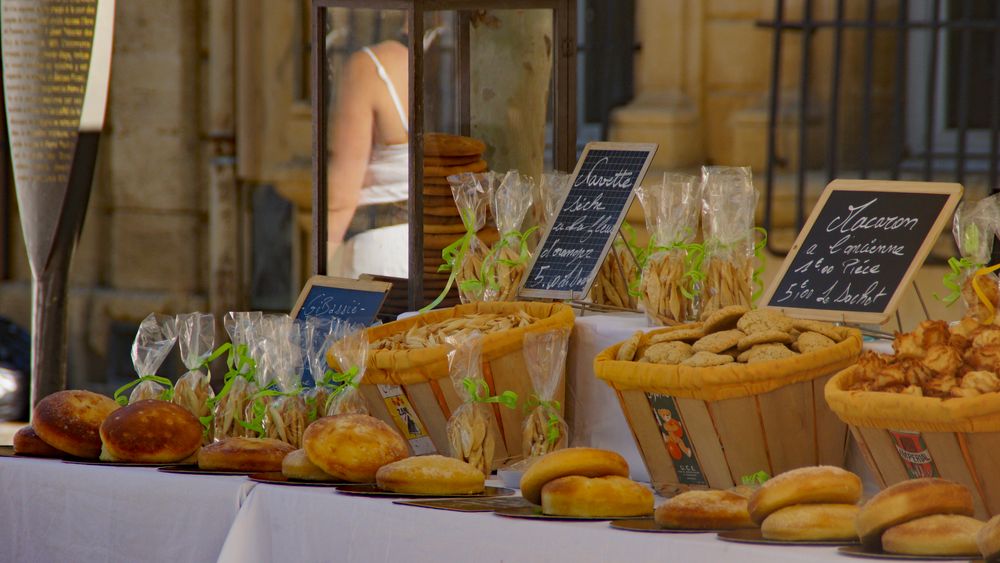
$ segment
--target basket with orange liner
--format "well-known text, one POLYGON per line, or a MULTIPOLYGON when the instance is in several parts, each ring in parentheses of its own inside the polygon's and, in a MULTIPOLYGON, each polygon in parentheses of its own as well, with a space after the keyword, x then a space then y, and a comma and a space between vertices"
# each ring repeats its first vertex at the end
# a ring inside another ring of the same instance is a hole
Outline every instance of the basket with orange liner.
MULTIPOLYGON (((449 368, 449 353, 454 349, 447 342, 477 332, 482 335, 481 344, 482 385, 477 385, 473 394, 482 399, 499 396, 508 390, 526 399, 531 396, 533 388, 523 354, 524 336, 529 333, 573 328, 575 316, 570 306, 558 303, 523 302, 482 303, 478 302, 434 311, 368 329, 369 351, 366 370, 360 388, 372 415, 382 419, 400 430, 416 454, 435 453, 448 454, 450 449, 447 425, 449 418, 466 400, 455 387, 449 368)), ((493 457, 493 467, 522 457, 522 424, 526 413, 524 409, 504 408, 494 401, 485 401, 492 414, 493 435, 497 437, 493 457)), ((564 397, 564 382, 560 382, 554 400, 562 402, 564 397)))
POLYGON ((776 310, 731 306, 718 310, 704 321, 634 335, 631 339, 604 350, 595 360, 595 374, 614 389, 656 489, 664 494, 694 488, 726 489, 740 483, 742 476, 762 470, 775 474, 799 467, 817 465, 844 466, 847 428, 823 403, 823 387, 831 376, 856 361, 863 345, 859 331, 821 322, 788 318, 776 310))

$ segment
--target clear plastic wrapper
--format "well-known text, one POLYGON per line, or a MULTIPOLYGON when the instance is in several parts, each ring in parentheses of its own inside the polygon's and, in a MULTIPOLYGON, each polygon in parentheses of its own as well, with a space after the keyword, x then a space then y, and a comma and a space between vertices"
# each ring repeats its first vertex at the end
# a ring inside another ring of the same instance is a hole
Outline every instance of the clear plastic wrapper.
POLYGON ((492 192, 491 204, 500 237, 490 250, 483 264, 483 282, 488 286, 483 297, 498 301, 514 301, 531 257, 528 241, 533 229, 522 232, 521 227, 528 211, 531 207, 536 184, 531 177, 521 175, 517 170, 507 172, 500 184, 492 192))
POLYGON ((333 334, 338 323, 327 319, 316 317, 307 318, 304 326, 303 341, 303 348, 307 365, 314 383, 313 386, 302 390, 302 395, 308 410, 308 422, 310 423, 320 417, 325 415, 325 408, 330 391, 324 380, 328 368, 327 359, 327 350, 331 342, 328 337, 333 334))
POLYGON ((197 417, 206 425, 203 442, 207 444, 212 441, 211 408, 211 400, 215 395, 211 385, 211 376, 207 368, 206 363, 213 353, 215 334, 215 323, 212 314, 194 313, 177 315, 176 320, 177 342, 182 361, 188 371, 179 378, 174 387, 173 402, 186 409, 197 417))
POLYGON ((996 235, 1000 230, 1000 193, 972 203, 966 202, 960 203, 953 217, 953 232, 960 255, 959 259, 952 259, 948 261, 952 271, 945 278, 945 284, 953 293, 944 299, 950 305, 960 296, 968 313, 975 316, 983 323, 992 323, 995 319, 995 312, 1000 301, 1000 278, 993 272, 981 271, 989 264, 996 235))
POLYGON ((750 167, 729 167, 707 166, 702 168, 702 227, 705 253, 704 258, 704 279, 702 285, 700 315, 704 317, 724 307, 732 305, 751 306, 754 293, 755 261, 755 213, 758 195, 753 186, 750 167))
POLYGON ((540 222, 540 231, 546 232, 558 213, 560 204, 565 197, 569 190, 571 176, 565 172, 553 171, 543 174, 539 186, 541 217, 537 218, 540 222))
POLYGON ((482 335, 476 332, 463 338, 448 339, 451 350, 448 355, 450 379, 463 403, 454 410, 446 425, 446 433, 448 438, 451 456, 469 463, 488 476, 492 469, 496 439, 495 432, 490 420, 493 414, 486 398, 489 394, 488 386, 483 377, 481 365, 482 335))
POLYGON ((489 194, 475 174, 464 173, 448 177, 455 202, 466 230, 466 234, 452 245, 444 250, 446 263, 452 264, 454 280, 458 285, 460 298, 462 303, 494 300, 482 282, 483 263, 488 255, 488 247, 476 234, 486 226, 489 200, 489 194))
POLYGON ((301 447, 301 439, 309 420, 309 408, 301 392, 301 381, 303 373, 304 359, 302 351, 302 324, 284 315, 276 319, 266 340, 271 343, 265 350, 268 382, 270 387, 266 395, 259 397, 264 404, 264 414, 262 423, 265 437, 276 439, 287 443, 297 448, 301 447))
POLYGON ((368 340, 364 325, 345 322, 341 324, 336 334, 330 337, 329 348, 330 352, 329 356, 336 362, 336 387, 332 389, 325 405, 325 415, 330 416, 344 414, 369 414, 369 410, 364 396, 358 388, 365 374, 368 350, 368 340))
POLYGON ((224 323, 227 332, 230 336, 232 347, 226 381, 221 391, 214 400, 213 439, 217 441, 230 437, 251 437, 257 434, 245 426, 247 422, 247 409, 258 390, 255 382, 256 362, 250 353, 251 338, 262 320, 262 314, 258 312, 229 312, 226 317, 224 323))
POLYGON ((152 313, 141 322, 131 350, 131 356, 138 379, 119 389, 115 394, 115 398, 120 404, 124 403, 123 392, 132 387, 128 400, 128 404, 147 399, 171 400, 173 389, 170 380, 156 375, 157 371, 163 363, 176 342, 175 322, 173 317, 152 313))
POLYGON ((639 299, 651 324, 664 325, 681 323, 697 317, 697 281, 700 276, 699 269, 702 247, 692 244, 696 237, 700 208, 700 188, 698 180, 692 176, 677 174, 664 174, 661 184, 641 187, 636 191, 644 210, 646 223, 651 239, 646 255, 639 292, 639 299))
POLYGON ((533 457, 541 456, 564 447, 568 439, 568 427, 560 412, 562 407, 555 398, 564 374, 570 331, 565 329, 525 334, 523 353, 529 376, 535 393, 527 405, 531 408, 522 425, 522 449, 526 456, 533 457))

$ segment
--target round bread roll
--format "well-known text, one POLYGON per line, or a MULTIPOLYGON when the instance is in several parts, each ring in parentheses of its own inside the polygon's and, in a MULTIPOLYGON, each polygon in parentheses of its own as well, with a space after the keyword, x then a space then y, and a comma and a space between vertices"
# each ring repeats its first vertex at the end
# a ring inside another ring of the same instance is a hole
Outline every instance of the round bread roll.
POLYGON ((252 473, 267 472, 282 472, 282 462, 285 456, 294 450, 293 446, 278 440, 266 438, 253 438, 231 437, 203 447, 198 452, 198 465, 200 469, 212 471, 236 471, 252 473))
POLYGON ((64 452, 81 458, 94 459, 99 457, 102 444, 99 432, 100 427, 106 417, 118 408, 118 404, 112 399, 103 395, 83 390, 68 390, 54 393, 44 398, 36 404, 33 411, 32 425, 39 437, 47 443, 64 452))
POLYGON ((378 469, 376 476, 376 483, 380 488, 394 492, 412 494, 438 494, 445 495, 482 493, 485 489, 485 478, 482 472, 470 464, 459 459, 437 455, 427 455, 407 458, 386 465, 378 469))
POLYGON ((859 508, 856 504, 801 504, 782 508, 769 515, 761 524, 761 534, 765 539, 788 541, 833 541, 838 540, 853 541, 858 539, 854 524, 859 508))
POLYGON ((919 518, 887 529, 882 536, 882 549, 890 553, 926 556, 979 556, 980 552, 976 542, 977 535, 984 526, 984 522, 968 516, 951 514, 937 514, 919 518))
POLYGON ((683 529, 725 530, 756 527, 748 513, 748 501, 746 497, 731 491, 711 490, 692 490, 680 494, 668 500, 656 508, 654 515, 656 523, 661 527, 683 529))
POLYGON ((545 455, 532 465, 522 476, 520 486, 523 497, 534 504, 541 504, 541 490, 545 484, 559 478, 574 475, 588 477, 598 477, 615 475, 628 478, 629 474, 628 464, 623 457, 615 452, 593 448, 578 447, 558 450, 545 455))
POLYGON ((987 563, 996 563, 1000 562, 1000 514, 990 519, 980 530, 977 534, 976 541, 980 552, 987 563))
POLYGON ((376 473, 380 467, 407 457, 409 452, 407 443, 398 432, 381 420, 371 416, 358 414, 348 414, 321 418, 309 425, 303 436, 303 445, 310 460, 320 468, 336 478, 352 482, 367 483, 375 481, 376 473))
POLYGON ((114 411, 101 423, 100 436, 106 453, 114 460, 141 463, 175 463, 188 458, 202 445, 203 427, 197 418, 186 409, 173 403, 159 400, 142 400, 114 411))
POLYGON ((973 500, 970 491, 960 484, 940 478, 922 478, 900 482, 887 488, 873 497, 861 508, 856 521, 857 533, 864 545, 874 549, 881 547, 881 537, 883 532, 889 528, 915 519, 934 514, 956 514, 970 516, 974 514, 973 500))
POLYGON ((13 449, 15 454, 20 455, 40 457, 61 457, 66 454, 50 445, 40 438, 35 431, 32 426, 24 426, 16 432, 13 438, 13 449))
POLYGON ((542 513, 550 515, 585 517, 618 517, 647 516, 653 513, 654 495, 648 488, 625 477, 614 475, 599 477, 586 477, 578 475, 571 475, 550 481, 542 487, 541 496, 542 513))
POLYGON ((291 452, 284 457, 282 461, 281 468, 282 473, 287 479, 306 481, 335 481, 335 478, 321 469, 310 461, 304 449, 298 449, 291 452))
POLYGON ((805 467, 788 471, 765 482, 750 498, 748 508, 752 520, 759 524, 772 513, 784 507, 801 504, 856 504, 860 498, 862 490, 861 480, 858 476, 841 468, 830 466, 805 467))

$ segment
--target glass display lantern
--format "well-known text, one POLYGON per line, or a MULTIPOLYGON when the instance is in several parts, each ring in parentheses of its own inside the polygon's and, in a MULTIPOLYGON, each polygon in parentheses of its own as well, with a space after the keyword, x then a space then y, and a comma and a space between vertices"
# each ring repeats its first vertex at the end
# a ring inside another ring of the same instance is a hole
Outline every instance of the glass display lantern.
MULTIPOLYGON (((447 274, 439 273, 442 250, 465 233, 460 210, 452 199, 448 178, 464 172, 517 171, 538 181, 545 170, 571 171, 576 159, 576 0, 313 0, 311 13, 313 136, 313 220, 312 257, 315 274, 390 279, 405 290, 404 308, 417 310, 443 291, 447 274)), ((442 303, 453 304, 456 298, 452 293, 442 303)))

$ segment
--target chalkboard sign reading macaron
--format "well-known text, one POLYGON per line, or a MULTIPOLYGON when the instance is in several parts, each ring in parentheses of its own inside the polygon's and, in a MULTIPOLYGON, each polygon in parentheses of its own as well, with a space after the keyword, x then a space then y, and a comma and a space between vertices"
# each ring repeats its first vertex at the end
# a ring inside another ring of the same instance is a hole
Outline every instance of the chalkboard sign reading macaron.
POLYGON ((635 188, 640 184, 657 149, 657 144, 595 143, 587 144, 571 178, 570 187, 551 225, 546 229, 520 290, 519 296, 531 298, 566 299, 581 299, 587 295, 595 277, 632 202, 635 188))
POLYGON ((882 324, 892 315, 912 277, 923 263, 942 230, 949 223, 963 192, 962 185, 949 183, 837 180, 826 187, 762 302, 765 306, 780 308, 789 316, 858 323, 882 324))

